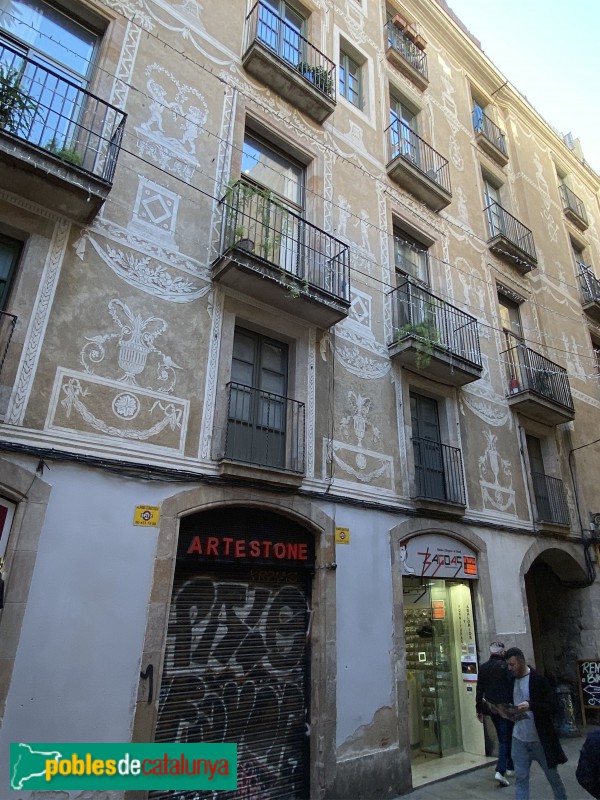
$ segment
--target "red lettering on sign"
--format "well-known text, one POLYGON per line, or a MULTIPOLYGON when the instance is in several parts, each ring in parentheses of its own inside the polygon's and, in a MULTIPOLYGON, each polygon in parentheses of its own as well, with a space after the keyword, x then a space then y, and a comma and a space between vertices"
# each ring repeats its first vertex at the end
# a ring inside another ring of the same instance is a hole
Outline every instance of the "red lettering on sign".
POLYGON ((235 558, 240 558, 245 557, 246 553, 245 544, 244 540, 239 539, 235 541, 235 558))
POLYGON ((255 558, 260 556, 260 544, 257 540, 253 540, 249 543, 250 551, 250 556, 255 558))
POLYGON ((234 542, 233 538, 229 537, 223 537, 222 540, 224 544, 224 555, 226 556, 230 555, 230 545, 234 542))
POLYGON ((195 553, 202 554, 201 541, 199 536, 195 536, 190 544, 186 554, 191 554, 195 553))
POLYGON ((263 553, 263 557, 268 558, 270 554, 270 550, 272 545, 272 541, 263 541, 262 544, 263 553))
POLYGON ((285 544, 279 542, 274 545, 273 549, 273 553, 276 558, 280 559, 285 558, 286 554, 286 549, 285 544))
POLYGON ((218 556, 218 547, 219 541, 217 537, 211 537, 213 536, 207 538, 206 545, 206 550, 205 555, 218 556))
POLYGON ((299 547, 298 543, 288 543, 287 548, 287 558, 291 560, 298 560, 298 547, 299 547))
POLYGON ((298 554, 297 556, 298 560, 307 560, 308 556, 307 549, 307 545, 306 543, 302 543, 298 545, 298 554))

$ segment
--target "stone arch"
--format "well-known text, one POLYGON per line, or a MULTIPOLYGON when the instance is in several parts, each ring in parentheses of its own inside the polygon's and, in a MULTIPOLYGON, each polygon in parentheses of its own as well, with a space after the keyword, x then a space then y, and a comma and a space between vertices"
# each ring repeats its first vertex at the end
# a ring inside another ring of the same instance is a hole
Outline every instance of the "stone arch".
POLYGON ((527 609, 531 642, 530 654, 537 669, 545 673, 551 680, 570 684, 576 697, 576 660, 584 655, 584 644, 582 640, 582 621, 591 615, 584 610, 591 600, 590 592, 583 587, 577 588, 577 584, 585 583, 588 576, 583 549, 580 543, 551 540, 536 540, 524 555, 521 566, 521 580, 524 604, 527 609))
POLYGON ((148 611, 132 737, 135 742, 153 741, 158 711, 158 688, 161 684, 170 603, 176 559, 179 523, 183 517, 225 507, 258 508, 291 519, 315 535, 315 568, 313 580, 311 632, 311 715, 313 722, 311 733, 311 796, 316 796, 317 787, 332 783, 335 766, 335 738, 331 735, 336 719, 335 692, 330 688, 336 669, 335 632, 336 614, 334 520, 309 500, 301 497, 235 487, 203 485, 195 488, 179 491, 161 503, 160 522, 148 611))
POLYGON ((409 539, 419 535, 430 534, 445 535, 465 544, 477 552, 478 556, 478 575, 477 588, 474 599, 474 606, 478 621, 478 637, 482 640, 492 639, 496 635, 487 550, 487 543, 473 528, 450 520, 434 524, 429 520, 417 518, 409 518, 390 529, 391 558, 394 592, 397 597, 402 597, 400 572, 397 566, 399 557, 399 541, 409 539))

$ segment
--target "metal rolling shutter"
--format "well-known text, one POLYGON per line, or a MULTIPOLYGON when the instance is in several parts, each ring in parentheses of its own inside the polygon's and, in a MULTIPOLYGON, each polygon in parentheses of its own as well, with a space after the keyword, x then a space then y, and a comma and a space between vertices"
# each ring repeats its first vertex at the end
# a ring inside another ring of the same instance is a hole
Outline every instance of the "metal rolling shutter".
POLYGON ((238 789, 234 792, 150 792, 151 799, 190 800, 212 797, 222 800, 249 798, 272 800, 308 797, 309 725, 308 635, 310 576, 271 569, 222 569, 199 573, 180 563, 177 568, 172 596, 155 742, 233 742, 238 744, 238 789))

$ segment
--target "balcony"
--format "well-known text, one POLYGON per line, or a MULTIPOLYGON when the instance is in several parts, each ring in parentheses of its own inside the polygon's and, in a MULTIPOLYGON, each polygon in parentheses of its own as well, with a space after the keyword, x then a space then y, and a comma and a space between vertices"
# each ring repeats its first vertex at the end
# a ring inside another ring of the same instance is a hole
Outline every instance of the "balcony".
POLYGON ((575 414, 568 376, 566 370, 543 356, 520 343, 516 343, 501 354, 506 374, 508 404, 525 416, 548 425, 554 426, 574 419, 575 414))
POLYGON ((26 198, 60 213, 80 223, 90 223, 106 199, 111 189, 126 119, 123 112, 61 76, 4 44, 0 44, 0 60, 6 78, 0 90, 0 184, 26 198))
POLYGON ((556 525, 570 527, 571 521, 564 485, 562 480, 540 473, 531 472, 531 477, 534 493, 537 516, 537 521, 543 525, 556 525))
POLYGON ((434 211, 438 211, 449 205, 452 199, 448 161, 423 140, 409 127, 397 119, 386 130, 388 144, 389 160, 387 167, 388 176, 402 187, 410 192, 434 211))
POLYGON ((476 142, 482 150, 503 167, 507 164, 509 159, 507 150, 505 133, 485 114, 480 106, 476 105, 473 109, 472 116, 476 142))
POLYGON ((336 104, 336 65, 322 53, 266 4, 257 2, 246 17, 243 63, 245 69, 318 123, 324 122, 332 113, 336 104))
POLYGON ((563 210, 566 218, 576 225, 579 229, 583 231, 587 230, 589 224, 585 207, 581 199, 565 184, 560 184, 559 189, 563 205, 563 210))
POLYGON ((488 247, 502 258, 515 266, 523 275, 537 267, 537 257, 532 232, 524 225, 496 202, 494 200, 484 209, 489 231, 488 247))
POLYGON ((238 180, 228 191, 222 201, 221 254, 214 264, 213 280, 322 328, 328 328, 346 317, 350 306, 349 249, 347 245, 321 230, 273 199, 270 193, 238 180))
MULTIPOLYGON (((235 382, 229 382, 226 387, 226 424, 220 428, 216 426, 214 439, 217 447, 216 459, 225 467, 227 462, 302 476, 305 469, 305 404, 295 400, 235 382)), ((240 474, 239 468, 221 470, 240 474)))
POLYGON ((582 298, 582 307, 586 314, 596 323, 600 323, 600 282, 593 273, 590 267, 580 263, 578 264, 579 276, 579 280, 582 298))
POLYGON ((460 511, 464 510, 466 503, 462 457, 460 449, 449 446, 436 441, 422 438, 412 438, 415 467, 415 479, 413 500, 426 501, 426 505, 433 503, 460 507, 460 511))
POLYGON ((460 387, 481 378, 482 364, 477 320, 434 295, 408 278, 391 292, 392 308, 393 340, 388 343, 389 356, 402 365, 414 370, 423 370, 428 375, 449 385, 460 387))
POLYGON ((423 91, 429 84, 426 54, 403 32, 397 29, 391 21, 385 25, 384 36, 387 42, 386 56, 389 62, 423 91))

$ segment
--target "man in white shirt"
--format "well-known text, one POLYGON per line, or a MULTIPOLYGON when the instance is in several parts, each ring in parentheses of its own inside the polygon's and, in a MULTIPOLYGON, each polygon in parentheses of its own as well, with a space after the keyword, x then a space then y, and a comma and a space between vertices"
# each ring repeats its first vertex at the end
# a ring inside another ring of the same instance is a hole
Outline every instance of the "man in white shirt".
POLYGON ((514 723, 512 743, 512 754, 516 775, 516 787, 515 800, 529 800, 529 775, 532 761, 538 762, 550 784, 555 800, 567 800, 566 790, 557 770, 557 764, 566 762, 566 757, 561 747, 553 722, 553 715, 556 709, 557 702, 551 686, 545 678, 527 665, 523 652, 518 648, 510 648, 505 654, 507 665, 514 678, 513 693, 513 704, 524 713, 514 723))

